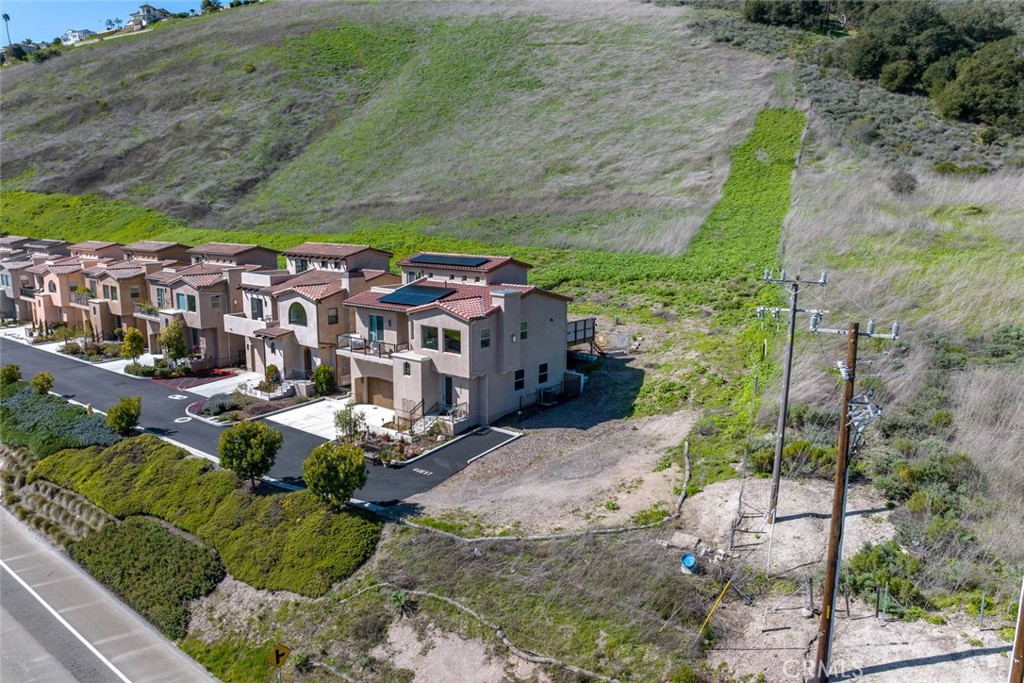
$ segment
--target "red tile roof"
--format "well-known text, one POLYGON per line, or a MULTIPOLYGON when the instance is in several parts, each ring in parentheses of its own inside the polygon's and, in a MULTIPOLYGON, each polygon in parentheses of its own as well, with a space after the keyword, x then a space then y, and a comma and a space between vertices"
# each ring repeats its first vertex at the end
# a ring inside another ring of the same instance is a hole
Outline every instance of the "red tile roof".
POLYGON ((86 241, 69 245, 69 249, 72 249, 84 251, 94 251, 114 246, 121 246, 119 243, 102 241, 97 241, 94 240, 90 241, 86 241))
POLYGON ((284 328, 277 326, 279 327, 269 327, 258 330, 255 331, 254 336, 259 337, 275 339, 283 337, 293 333, 293 330, 288 328, 284 328))
POLYGON ((489 272, 507 264, 514 264, 527 269, 531 269, 533 265, 508 257, 502 257, 433 252, 421 252, 398 262, 398 266, 413 268, 421 270, 451 270, 477 272, 489 272), (458 265, 421 263, 411 262, 410 259, 417 256, 448 256, 463 257, 468 256, 489 259, 484 263, 478 266, 462 266, 458 265))
POLYGON ((390 257, 391 253, 365 245, 358 245, 334 243, 307 242, 282 252, 285 256, 342 259, 367 250, 373 250, 386 254, 390 257))
POLYGON ((255 244, 248 244, 228 243, 212 242, 206 244, 197 246, 187 250, 188 253, 199 254, 213 254, 225 256, 236 256, 255 249, 265 249, 268 251, 275 251, 255 244))
POLYGON ((143 240, 124 245, 123 249, 126 251, 157 252, 173 247, 185 247, 189 246, 177 242, 161 241, 153 241, 143 240))
MULTIPOLYGON (((148 279, 163 284, 173 284, 179 281, 183 281, 194 288, 200 288, 216 284, 225 280, 226 267, 214 264, 200 263, 173 270, 164 270, 149 274, 148 279)), ((258 270, 259 266, 254 265, 242 266, 245 270, 258 270)))

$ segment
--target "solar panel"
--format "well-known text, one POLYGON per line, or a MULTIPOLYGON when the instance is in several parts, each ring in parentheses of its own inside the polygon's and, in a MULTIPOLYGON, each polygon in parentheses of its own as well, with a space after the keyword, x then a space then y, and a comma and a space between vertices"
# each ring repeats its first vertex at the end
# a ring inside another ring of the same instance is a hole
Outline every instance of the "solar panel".
POLYGON ((456 290, 447 288, 418 285, 407 285, 380 298, 378 302, 393 304, 413 306, 419 306, 434 302, 455 292, 456 290))
POLYGON ((410 263, 454 266, 469 267, 478 267, 488 262, 490 259, 485 257, 471 256, 461 256, 430 254, 419 254, 408 259, 410 263))

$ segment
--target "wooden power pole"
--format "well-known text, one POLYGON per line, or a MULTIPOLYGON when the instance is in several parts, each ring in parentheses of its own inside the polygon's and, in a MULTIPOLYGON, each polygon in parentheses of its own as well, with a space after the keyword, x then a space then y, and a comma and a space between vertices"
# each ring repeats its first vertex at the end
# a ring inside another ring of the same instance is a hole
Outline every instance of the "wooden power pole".
POLYGON ((1009 683, 1024 683, 1024 580, 1022 580, 1021 594, 1019 599, 1015 638, 1009 677, 1009 683))
POLYGON ((833 505, 824 580, 823 601, 819 624, 817 653, 811 683, 828 683, 834 620, 834 607, 839 580, 839 562, 841 555, 845 516, 845 502, 848 477, 849 440, 850 433, 849 408, 854 395, 855 375, 859 334, 859 323, 851 323, 847 331, 847 353, 845 367, 843 372, 844 388, 841 411, 833 505))
MULTIPOLYGON (((765 274, 765 281, 790 287, 790 301, 786 353, 783 369, 783 384, 776 438, 772 477, 771 494, 766 519, 769 524, 774 523, 777 511, 779 489, 780 485, 782 457, 785 443, 785 434, 794 343, 796 316, 799 311, 797 304, 801 284, 826 286, 828 276, 822 271, 821 280, 802 282, 798 273, 795 279, 787 279, 785 271, 781 271, 779 279, 773 277, 769 269, 765 274)), ((770 310, 777 315, 780 309, 759 308, 758 313, 763 316, 766 310, 770 310)), ((807 311, 820 316, 821 311, 807 311)))

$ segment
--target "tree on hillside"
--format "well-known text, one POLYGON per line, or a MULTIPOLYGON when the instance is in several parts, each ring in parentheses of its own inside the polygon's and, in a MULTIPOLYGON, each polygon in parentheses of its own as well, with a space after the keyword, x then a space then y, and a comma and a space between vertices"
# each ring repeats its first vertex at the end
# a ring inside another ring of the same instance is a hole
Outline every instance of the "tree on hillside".
POLYGON ((145 349, 145 340, 141 331, 136 328, 128 328, 124 335, 121 352, 122 357, 132 360, 133 365, 138 365, 137 358, 141 356, 145 349))
POLYGON ((222 6, 220 0, 202 0, 201 5, 201 10, 204 15, 211 12, 219 11, 222 6))
POLYGON ((7 44, 11 45, 12 42, 10 37, 9 26, 10 15, 6 13, 2 13, 2 19, 4 23, 7 37, 7 44))
POLYGON ((327 442, 315 447, 303 465, 303 478, 308 489, 332 508, 340 508, 348 501, 354 491, 365 485, 367 478, 365 459, 363 452, 358 446, 348 443, 327 442))
POLYGON ((138 424, 141 414, 141 397, 121 396, 117 404, 110 408, 107 414, 107 423, 110 428, 117 433, 124 436, 130 434, 138 424))
POLYGON ((108 18, 105 22, 105 25, 108 31, 113 30, 114 26, 115 28, 115 23, 113 19, 108 18))
POLYGON ((222 466, 235 472, 238 476, 250 480, 252 488, 256 488, 256 479, 266 474, 273 467, 277 452, 283 444, 284 439, 282 433, 271 428, 263 422, 254 422, 246 420, 226 430, 221 434, 218 450, 218 456, 222 466))
POLYGON ((179 319, 173 321, 160 331, 159 336, 159 342, 165 356, 171 363, 176 363, 187 356, 188 351, 184 337, 185 327, 184 322, 179 319))
POLYGON ((1015 134, 1024 134, 1024 37, 1010 37, 987 45, 957 66, 956 78, 944 86, 935 97, 942 115, 950 118, 985 123, 1003 128, 1015 134))

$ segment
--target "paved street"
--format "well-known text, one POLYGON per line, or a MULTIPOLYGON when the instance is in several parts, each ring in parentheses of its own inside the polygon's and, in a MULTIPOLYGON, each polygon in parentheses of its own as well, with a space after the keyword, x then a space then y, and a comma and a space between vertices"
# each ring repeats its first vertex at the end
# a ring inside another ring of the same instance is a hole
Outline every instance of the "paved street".
MULTIPOLYGON (((0 337, 0 363, 21 365, 23 378, 29 379, 38 372, 49 370, 56 377, 53 390, 75 400, 105 411, 123 395, 142 396, 141 425, 150 431, 211 455, 216 455, 219 436, 224 428, 189 418, 185 410, 187 405, 204 397, 189 390, 179 391, 151 379, 141 379, 114 372, 0 337)), ((507 433, 491 430, 484 434, 467 437, 423 459, 399 468, 369 467, 367 485, 353 494, 356 499, 383 506, 392 506, 412 495, 429 490, 468 465, 469 461, 483 451, 511 438, 507 433)), ((301 485, 302 463, 315 446, 326 440, 322 437, 275 422, 272 426, 284 434, 284 444, 269 477, 301 485)))
POLYGON ((0 507, 0 605, 0 682, 85 683, 197 683, 215 680, 198 665, 78 567, 22 526, 10 513, 0 507))

